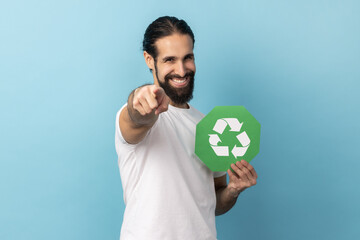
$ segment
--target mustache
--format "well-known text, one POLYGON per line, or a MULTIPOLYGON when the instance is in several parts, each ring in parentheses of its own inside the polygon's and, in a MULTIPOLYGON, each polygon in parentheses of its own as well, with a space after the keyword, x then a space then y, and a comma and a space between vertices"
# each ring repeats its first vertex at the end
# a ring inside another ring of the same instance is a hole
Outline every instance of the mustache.
POLYGON ((167 74, 164 78, 165 81, 169 81, 169 79, 174 78, 183 79, 189 77, 190 77, 190 79, 194 78, 195 73, 193 72, 195 71, 191 71, 187 72, 182 78, 180 75, 176 74, 167 74))

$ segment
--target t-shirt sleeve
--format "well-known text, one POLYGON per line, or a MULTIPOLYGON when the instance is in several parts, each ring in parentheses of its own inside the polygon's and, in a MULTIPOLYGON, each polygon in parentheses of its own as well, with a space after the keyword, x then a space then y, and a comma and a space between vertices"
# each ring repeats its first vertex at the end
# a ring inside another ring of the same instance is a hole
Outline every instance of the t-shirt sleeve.
POLYGON ((116 126, 115 124, 116 131, 116 135, 118 135, 119 139, 120 140, 125 143, 126 143, 126 142, 121 133, 119 123, 120 114, 121 112, 124 108, 125 107, 128 105, 126 103, 125 106, 124 104, 118 112, 117 111, 116 118, 116 126))
POLYGON ((117 112, 116 116, 115 129, 115 148, 118 155, 119 155, 120 149, 122 147, 134 147, 135 145, 130 144, 126 142, 126 141, 122 135, 119 124, 119 120, 120 114, 123 109, 123 108, 127 106, 127 104, 126 104, 121 107, 121 109, 117 112))
POLYGON ((225 172, 213 172, 213 177, 216 178, 223 176, 227 173, 225 172))

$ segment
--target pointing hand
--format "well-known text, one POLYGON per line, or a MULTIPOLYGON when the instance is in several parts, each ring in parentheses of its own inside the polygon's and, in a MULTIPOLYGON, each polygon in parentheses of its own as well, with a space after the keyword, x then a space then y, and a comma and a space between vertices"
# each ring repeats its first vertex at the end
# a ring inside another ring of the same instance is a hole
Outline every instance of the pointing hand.
POLYGON ((134 93, 133 104, 134 109, 138 111, 142 116, 150 115, 150 114, 154 113, 157 115, 168 110, 168 106, 170 101, 169 97, 167 96, 165 92, 161 87, 154 85, 147 85, 140 88, 136 89, 134 93))

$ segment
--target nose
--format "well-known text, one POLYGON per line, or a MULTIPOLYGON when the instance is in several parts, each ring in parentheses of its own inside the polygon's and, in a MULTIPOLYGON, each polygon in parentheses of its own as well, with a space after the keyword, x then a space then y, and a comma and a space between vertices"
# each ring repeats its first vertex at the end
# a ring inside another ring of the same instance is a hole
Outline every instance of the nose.
POLYGON ((184 63, 181 61, 180 60, 176 67, 175 72, 176 74, 182 77, 184 77, 186 73, 186 69, 184 63))

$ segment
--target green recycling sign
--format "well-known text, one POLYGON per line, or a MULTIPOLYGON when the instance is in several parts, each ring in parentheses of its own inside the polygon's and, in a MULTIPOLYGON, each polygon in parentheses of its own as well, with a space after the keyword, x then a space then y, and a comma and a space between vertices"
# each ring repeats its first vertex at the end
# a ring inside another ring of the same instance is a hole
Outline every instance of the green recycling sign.
POLYGON ((260 123, 242 106, 217 106, 197 124, 196 129, 195 152, 198 157, 213 171, 225 171, 230 168, 231 164, 243 159, 249 162, 259 153, 260 143, 260 123))

